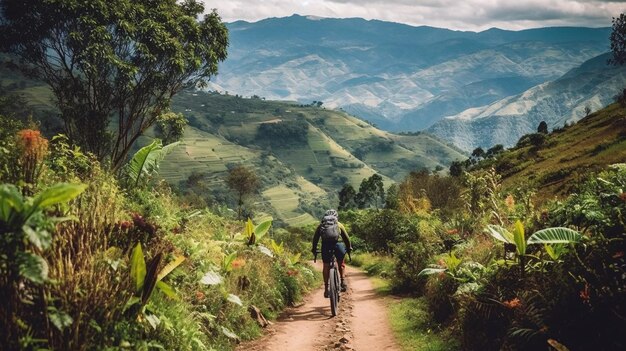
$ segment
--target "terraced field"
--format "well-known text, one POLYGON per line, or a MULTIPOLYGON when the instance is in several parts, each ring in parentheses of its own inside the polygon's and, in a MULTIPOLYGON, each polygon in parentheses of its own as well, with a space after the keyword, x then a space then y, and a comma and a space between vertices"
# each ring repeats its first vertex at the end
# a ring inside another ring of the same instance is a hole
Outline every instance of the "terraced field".
POLYGON ((424 168, 446 167, 451 160, 465 158, 460 152, 427 135, 401 136, 382 131, 343 112, 308 106, 200 92, 181 92, 173 103, 173 110, 184 114, 190 121, 181 146, 165 159, 161 173, 168 181, 179 183, 194 172, 204 174, 212 190, 229 191, 223 184, 229 165, 244 164, 254 169, 262 180, 262 187, 254 199, 255 211, 261 214, 268 213, 290 225, 299 225, 316 221, 313 215, 302 209, 313 206, 336 207, 337 191, 347 182, 357 188, 363 179, 378 173, 382 175, 386 185, 401 180, 409 171, 424 168), (306 120, 306 139, 295 142, 269 140, 267 136, 258 134, 259 127, 264 123, 300 123, 306 120), (381 149, 376 145, 392 145, 381 149), (362 152, 358 158, 354 153, 358 151, 362 152))

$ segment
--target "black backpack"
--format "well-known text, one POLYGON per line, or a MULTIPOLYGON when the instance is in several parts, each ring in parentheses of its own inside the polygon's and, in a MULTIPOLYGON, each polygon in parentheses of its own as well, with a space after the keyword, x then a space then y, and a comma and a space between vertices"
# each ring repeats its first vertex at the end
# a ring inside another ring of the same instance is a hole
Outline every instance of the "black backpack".
POLYGON ((321 222, 320 229, 320 236, 323 241, 335 241, 335 242, 339 240, 340 231, 338 225, 338 220, 336 216, 324 216, 321 222))

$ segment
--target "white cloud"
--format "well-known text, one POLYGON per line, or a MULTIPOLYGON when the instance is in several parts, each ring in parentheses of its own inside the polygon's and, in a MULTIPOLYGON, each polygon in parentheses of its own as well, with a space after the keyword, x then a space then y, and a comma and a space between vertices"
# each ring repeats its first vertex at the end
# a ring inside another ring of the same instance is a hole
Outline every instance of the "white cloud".
POLYGON ((520 29, 550 26, 580 26, 599 27, 611 25, 611 19, 626 11, 626 1, 590 0, 432 0, 225 0, 203 0, 207 9, 216 8, 224 21, 231 22, 237 20, 256 21, 270 17, 283 17, 295 14, 342 18, 353 17, 398 22, 413 25, 425 25, 455 29, 479 31, 494 27, 506 29, 520 29))

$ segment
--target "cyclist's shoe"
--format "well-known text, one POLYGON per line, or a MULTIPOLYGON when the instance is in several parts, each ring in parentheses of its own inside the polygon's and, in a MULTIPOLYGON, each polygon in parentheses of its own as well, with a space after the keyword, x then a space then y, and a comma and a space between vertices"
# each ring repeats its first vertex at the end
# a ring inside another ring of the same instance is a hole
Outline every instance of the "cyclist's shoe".
POLYGON ((325 289, 324 294, 324 298, 329 298, 329 293, 328 289, 325 289))
POLYGON ((345 292, 347 289, 347 284, 343 281, 341 281, 341 292, 345 292))

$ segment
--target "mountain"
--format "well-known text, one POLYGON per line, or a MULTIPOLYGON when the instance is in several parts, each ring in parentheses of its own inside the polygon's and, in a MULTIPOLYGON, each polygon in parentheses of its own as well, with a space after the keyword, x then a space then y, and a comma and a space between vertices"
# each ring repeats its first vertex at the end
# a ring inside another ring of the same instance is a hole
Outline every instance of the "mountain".
POLYGON ((409 131, 425 129, 443 117, 457 114, 469 108, 482 106, 525 91, 531 87, 556 79, 587 60, 608 51, 610 28, 542 28, 519 31, 492 29, 477 33, 354 18, 348 19, 319 18, 294 15, 286 18, 272 18, 252 23, 241 21, 228 24, 230 35, 229 57, 220 67, 220 73, 210 84, 209 89, 247 96, 258 95, 274 100, 289 100, 304 103, 323 101, 325 106, 338 107, 388 130, 409 131))
POLYGON ((508 147, 513 145, 522 135, 536 131, 540 122, 545 121, 550 128, 561 127, 566 123, 574 122, 585 116, 587 107, 592 111, 596 111, 613 102, 614 96, 626 86, 626 67, 614 67, 607 64, 610 54, 604 54, 594 58, 571 70, 556 80, 540 84, 523 92, 480 107, 469 108, 457 114, 444 118, 428 128, 429 132, 462 148, 469 151, 478 146, 486 148, 500 143, 508 147))
POLYGON ((224 183, 228 168, 241 164, 251 167, 260 178, 261 188, 255 207, 290 225, 297 225, 316 221, 320 211, 337 202, 337 193, 346 182, 358 188, 362 180, 376 173, 381 174, 387 186, 394 181, 399 181, 411 171, 422 169, 444 169, 454 159, 465 158, 458 150, 425 133, 400 135, 380 130, 344 112, 316 106, 264 100, 258 97, 252 98, 195 91, 183 91, 173 100, 173 110, 183 113, 189 121, 181 146, 169 155, 162 164, 160 174, 172 184, 188 184, 191 179, 202 178, 208 192, 218 199, 229 193, 224 183))
POLYGON ((483 169, 494 167, 502 176, 504 186, 510 189, 514 189, 525 183, 532 183, 538 190, 537 197, 541 200, 551 199, 555 196, 561 196, 571 194, 581 182, 590 172, 603 170, 609 165, 626 162, 626 109, 616 103, 582 118, 578 122, 563 128, 559 128, 547 135, 544 142, 537 146, 527 142, 522 142, 517 146, 503 152, 494 159, 488 159, 481 162, 478 166, 483 169))

